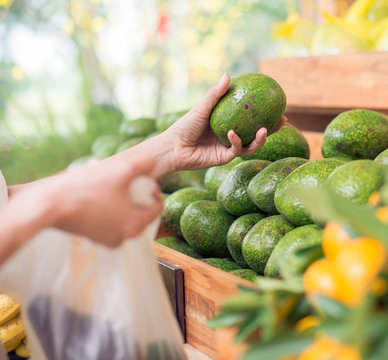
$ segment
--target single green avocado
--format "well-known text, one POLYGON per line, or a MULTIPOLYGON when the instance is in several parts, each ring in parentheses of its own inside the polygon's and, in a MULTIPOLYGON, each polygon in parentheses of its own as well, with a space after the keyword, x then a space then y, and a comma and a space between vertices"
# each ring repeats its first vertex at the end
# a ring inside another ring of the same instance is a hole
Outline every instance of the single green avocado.
POLYGON ((243 145, 247 145, 255 139, 256 133, 260 128, 264 127, 270 132, 280 121, 285 109, 286 103, 286 96, 283 90, 275 80, 263 74, 257 73, 249 73, 231 79, 229 88, 225 95, 222 97, 213 109, 210 119, 210 126, 220 142, 227 146, 231 145, 228 139, 227 134, 230 130, 234 130, 241 140, 243 145))
POLYGON ((229 272, 234 271, 232 270, 237 270, 241 269, 239 265, 238 265, 234 262, 230 260, 221 258, 206 258, 201 260, 201 261, 224 271, 229 272))
POLYGON ((254 283, 258 275, 256 272, 250 269, 239 269, 231 271, 230 270, 230 274, 232 274, 236 276, 246 280, 254 283))
POLYGON ((251 159, 261 159, 271 161, 275 161, 283 158, 292 157, 298 157, 306 159, 309 159, 310 155, 310 149, 307 141, 303 134, 299 130, 289 123, 287 123, 282 125, 278 131, 268 136, 268 137, 265 143, 258 151, 251 155, 243 157, 244 160, 251 159))
POLYGON ((343 161, 336 159, 319 159, 305 163, 296 169, 279 184, 275 192, 274 200, 276 208, 280 214, 284 215, 289 221, 299 226, 314 223, 308 211, 301 200, 293 194, 293 189, 298 187, 307 190, 312 188, 316 188, 323 184, 333 170, 344 163, 343 161))
POLYGON ((297 255, 298 252, 313 246, 321 244, 322 240, 322 233, 323 231, 319 226, 310 224, 312 225, 305 225, 294 229, 286 234, 277 244, 271 254, 266 265, 264 273, 266 276, 275 277, 289 273, 296 274, 300 274, 303 272, 306 265, 306 259, 301 256, 297 255))
POLYGON ((202 259, 202 256, 199 254, 184 241, 175 237, 163 237, 155 240, 155 242, 159 243, 160 244, 173 249, 184 254, 197 259, 202 259))
POLYGON ((162 132, 166 130, 180 118, 188 112, 190 110, 182 110, 182 111, 167 113, 159 117, 156 122, 156 129, 160 132, 162 132))
POLYGON ((263 170, 253 177, 248 186, 247 191, 250 198, 258 207, 261 210, 270 214, 278 214, 274 201, 274 195, 277 188, 281 181, 285 179, 290 173, 300 166, 306 163, 308 160, 296 157, 290 157, 276 161, 268 166, 263 170))
POLYGON ((146 139, 143 137, 135 137, 128 140, 127 140, 119 145, 116 150, 116 153, 119 153, 128 149, 144 141, 146 139))
POLYGON ((370 196, 373 192, 378 191, 383 184, 384 180, 384 173, 385 165, 379 163, 372 160, 355 160, 344 164, 333 171, 327 178, 326 183, 333 192, 343 197, 348 199, 357 204, 367 204, 370 196))
POLYGON ((322 145, 322 153, 325 158, 334 157, 343 154, 353 159, 373 159, 382 151, 388 147, 388 118, 384 115, 375 111, 360 109, 355 109, 344 112, 340 114, 332 120, 325 130, 322 145))
POLYGON ((235 218, 229 214, 215 201, 203 200, 199 200, 187 206, 181 217, 180 227, 183 235, 188 244, 192 246, 199 253, 204 256, 217 257, 230 257, 226 242, 226 238, 228 230, 235 218))
POLYGON ((264 160, 248 160, 236 165, 229 173, 218 188, 217 197, 217 201, 231 214, 238 216, 251 213, 258 212, 258 208, 250 199, 247 192, 247 188, 250 181, 254 176, 271 163, 264 160))
POLYGON ((180 219, 186 207, 190 204, 195 201, 202 200, 211 200, 211 197, 208 192, 204 189, 195 188, 191 187, 180 189, 173 193, 165 200, 164 204, 164 208, 162 214, 161 223, 175 235, 181 237, 183 236, 180 227, 180 219))
POLYGON ((120 127, 119 132, 124 138, 128 139, 136 137, 144 137, 156 131, 156 124, 155 119, 149 118, 140 118, 138 119, 125 121, 121 123, 120 127))
POLYGON ((178 171, 163 177, 163 178, 158 179, 158 183, 161 188, 162 192, 167 193, 171 193, 183 188, 187 187, 204 188, 203 177, 194 171, 178 171))
POLYGON ((266 264, 274 248, 283 236, 290 231, 294 229, 294 227, 286 218, 281 215, 275 215, 263 219, 253 226, 251 230, 248 232, 243 241, 242 248, 242 253, 245 260, 251 269, 255 271, 259 274, 264 274, 266 264))
POLYGON ((123 112, 118 108, 110 104, 92 104, 89 110, 87 118, 87 134, 94 138, 98 137, 102 134, 106 135, 109 134, 115 135, 118 131, 121 123, 124 118, 123 112))
POLYGON ((232 168, 236 165, 242 162, 242 160, 240 157, 236 157, 235 159, 224 165, 212 167, 207 170, 204 179, 204 183, 205 187, 212 196, 215 201, 217 196, 217 192, 220 185, 232 168))
POLYGON ((114 154, 115 154, 117 148, 120 143, 121 143, 122 139, 120 136, 114 135, 103 135, 99 137, 93 142, 93 143, 91 147, 91 152, 94 157, 102 159, 110 156, 114 154))
POLYGON ((242 267, 248 268, 248 266, 243 257, 242 252, 242 243, 246 235, 250 230, 253 226, 261 220, 265 218, 265 214, 255 213, 244 215, 236 219, 230 227, 227 234, 227 245, 230 253, 235 262, 242 267))
POLYGON ((386 149, 380 153, 375 159, 376 162, 382 163, 386 165, 388 165, 388 149, 386 149))

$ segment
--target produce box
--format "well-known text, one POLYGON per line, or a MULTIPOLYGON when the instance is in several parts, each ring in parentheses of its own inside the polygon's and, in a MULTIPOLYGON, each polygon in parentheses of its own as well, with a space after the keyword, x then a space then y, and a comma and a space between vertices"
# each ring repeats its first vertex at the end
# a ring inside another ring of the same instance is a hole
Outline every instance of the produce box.
POLYGON ((308 130, 323 131, 333 117, 343 111, 353 108, 364 108, 378 111, 388 114, 388 89, 386 85, 388 81, 388 52, 361 52, 341 55, 283 59, 281 58, 261 60, 259 66, 260 72, 272 77, 281 85, 287 95, 287 106, 286 113, 290 122, 295 124, 299 129, 308 130))
MULTIPOLYGON (((182 269, 184 274, 185 310, 186 341, 195 348, 213 359, 236 359, 238 355, 242 353, 243 349, 243 345, 238 345, 233 344, 233 332, 224 330, 212 330, 206 324, 209 319, 215 316, 219 308, 229 296, 236 295, 239 285, 250 286, 256 286, 251 283, 200 261, 157 243, 154 243, 154 249, 157 257, 163 261, 176 266, 182 269)), ((320 150, 323 134, 316 132, 303 132, 309 144, 311 152, 310 160, 317 159, 322 157, 320 150)), ((163 226, 159 231, 158 237, 167 236, 172 236, 163 226)))

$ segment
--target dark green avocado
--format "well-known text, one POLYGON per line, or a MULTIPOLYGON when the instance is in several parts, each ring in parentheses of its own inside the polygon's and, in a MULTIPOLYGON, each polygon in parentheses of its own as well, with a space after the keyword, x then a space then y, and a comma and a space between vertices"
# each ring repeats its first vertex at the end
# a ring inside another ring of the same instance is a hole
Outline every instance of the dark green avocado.
POLYGON ((230 274, 232 274, 236 276, 246 280, 254 283, 258 275, 257 273, 250 269, 239 269, 231 271, 230 270, 230 274))
POLYGON ((215 201, 199 200, 187 206, 181 218, 180 226, 183 235, 188 244, 192 246, 199 253, 204 256, 211 257, 230 257, 229 251, 226 242, 226 238, 228 230, 235 218, 228 213, 215 201))
POLYGON ((303 134, 296 128, 287 122, 276 132, 268 136, 268 137, 264 145, 255 153, 249 156, 245 156, 243 160, 252 159, 261 159, 270 161, 274 161, 289 157, 297 157, 307 159, 310 157, 310 151, 308 143, 303 134))
POLYGON ((243 257, 242 252, 242 243, 246 235, 254 225, 264 218, 265 218, 265 214, 255 213, 244 215, 235 220, 228 230, 227 237, 227 245, 230 253, 235 262, 242 267, 248 267, 243 257))
POLYGON ((220 185, 232 168, 236 165, 242 162, 242 160, 240 157, 236 157, 235 159, 224 165, 212 167, 207 170, 205 175, 204 180, 205 187, 208 191, 213 197, 213 199, 216 199, 218 189, 220 185))
POLYGON ((307 225, 296 228, 287 233, 278 243, 275 247, 267 262, 264 272, 266 276, 277 277, 282 273, 283 275, 300 274, 304 271, 306 265, 306 259, 296 253, 303 250, 322 243, 322 229, 316 225, 307 225))
POLYGON ((221 258, 206 258, 201 260, 201 261, 224 271, 229 272, 234 271, 232 270, 237 270, 241 269, 239 265, 238 265, 234 262, 230 260, 221 258))
POLYGON ((155 242, 173 249, 184 254, 197 259, 202 259, 202 256, 199 254, 184 241, 175 237, 163 237, 155 240, 155 242))
POLYGON ((194 171, 179 171, 168 175, 162 178, 158 179, 158 183, 161 188, 162 192, 167 193, 171 193, 183 188, 187 187, 204 188, 204 185, 202 176, 194 171))
POLYGON ((256 133, 260 128, 264 127, 270 132, 279 122, 285 109, 286 103, 286 97, 283 90, 275 80, 263 74, 257 73, 249 73, 231 79, 230 85, 228 90, 213 109, 210 119, 210 126, 220 142, 227 146, 231 145, 226 134, 233 129, 241 139, 243 145, 247 145, 255 139, 256 133))
POLYGON ((175 235, 181 237, 183 236, 180 227, 180 219, 186 207, 193 202, 200 200, 211 200, 211 197, 208 192, 204 189, 194 188, 189 187, 187 188, 180 189, 173 193, 165 200, 164 204, 164 208, 162 214, 161 223, 169 230, 175 235))
POLYGON ((182 110, 182 111, 167 113, 159 117, 156 122, 156 127, 157 131, 162 132, 166 130, 179 119, 189 111, 187 110, 182 110))
POLYGON ((268 166, 263 170, 253 177, 248 186, 247 191, 250 198, 258 207, 260 210, 270 214, 279 214, 274 203, 274 195, 277 187, 280 183, 283 180, 293 171, 300 166, 306 163, 306 159, 294 157, 290 157, 276 161, 268 166))
POLYGON ((295 227, 284 217, 280 215, 276 215, 265 218, 252 227, 252 229, 248 232, 243 241, 242 250, 243 257, 250 268, 259 274, 264 274, 264 270, 267 262, 274 248, 283 236, 295 227))
POLYGON ((325 158, 334 157, 342 154, 353 159, 373 159, 381 152, 388 147, 388 118, 384 115, 375 111, 360 109, 354 109, 342 113, 335 117, 327 127, 324 133, 322 144, 322 153, 325 158))
POLYGON ((333 170, 345 163, 343 161, 336 159, 319 159, 305 163, 296 169, 279 184, 275 192, 274 200, 276 208, 280 214, 284 215, 289 221, 299 226, 314 223, 309 213, 301 200, 293 194, 292 190, 295 188, 302 188, 307 191, 312 188, 316 188, 323 184, 333 170))
POLYGON ((120 136, 116 135, 102 135, 96 139, 93 143, 91 147, 91 152, 94 157, 102 159, 110 156, 114 154, 119 144, 121 143, 122 139, 120 136))
POLYGON ((121 123, 120 127, 119 132, 124 138, 128 139, 136 137, 145 137, 152 133, 156 131, 156 123, 154 119, 150 118, 140 118, 138 119, 125 121, 121 123))
POLYGON ((250 199, 247 192, 247 188, 250 181, 254 176, 271 163, 264 160, 248 160, 236 165, 228 174, 219 187, 217 194, 217 201, 231 214, 238 216, 251 213, 258 212, 258 208, 250 199))
POLYGON ((367 204, 369 198, 372 193, 379 190, 384 181, 384 173, 385 165, 379 163, 372 160, 355 160, 344 164, 333 171, 326 180, 326 183, 333 192, 358 204, 367 204))
POLYGON ((375 158, 376 163, 377 162, 382 163, 386 165, 388 165, 388 149, 387 149, 383 151, 375 158))

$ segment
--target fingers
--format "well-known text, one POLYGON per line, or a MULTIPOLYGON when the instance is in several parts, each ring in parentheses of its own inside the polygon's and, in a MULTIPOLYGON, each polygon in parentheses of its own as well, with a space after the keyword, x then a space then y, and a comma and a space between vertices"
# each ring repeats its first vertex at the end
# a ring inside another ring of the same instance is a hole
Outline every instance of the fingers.
POLYGON ((210 88, 204 97, 200 101, 191 111, 195 113, 199 113, 201 116, 208 117, 210 116, 212 110, 219 100, 227 91, 230 83, 230 79, 229 74, 225 73, 218 82, 217 84, 210 88))
POLYGON ((255 139, 250 143, 247 147, 243 148, 241 155, 246 156, 251 155, 257 151, 263 146, 266 141, 267 137, 267 130, 266 128, 262 128, 257 131, 255 139))

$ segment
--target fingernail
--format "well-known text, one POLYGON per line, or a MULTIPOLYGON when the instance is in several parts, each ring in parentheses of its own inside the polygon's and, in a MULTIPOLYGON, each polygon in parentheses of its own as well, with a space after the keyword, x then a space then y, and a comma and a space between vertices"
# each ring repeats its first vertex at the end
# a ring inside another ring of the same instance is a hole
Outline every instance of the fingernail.
POLYGON ((265 128, 261 128, 259 131, 259 132, 261 136, 265 136, 267 133, 267 129, 265 128))
POLYGON ((225 78, 227 74, 228 73, 224 73, 220 79, 219 78, 218 85, 222 84, 225 79, 225 78))

